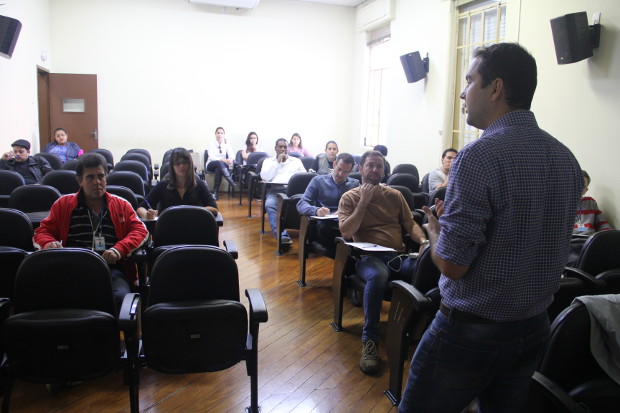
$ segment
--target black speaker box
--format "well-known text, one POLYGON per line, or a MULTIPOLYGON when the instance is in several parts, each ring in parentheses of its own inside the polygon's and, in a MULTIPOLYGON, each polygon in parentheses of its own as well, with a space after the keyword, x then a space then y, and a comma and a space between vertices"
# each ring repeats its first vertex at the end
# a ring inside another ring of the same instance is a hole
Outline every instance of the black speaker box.
POLYGON ((13 53, 22 25, 19 20, 4 16, 0 16, 0 56, 10 59, 13 53))
POLYGON ((550 20, 557 60, 558 64, 565 64, 577 62, 593 56, 593 49, 589 25, 586 12, 581 12, 564 15, 550 20))
POLYGON ((421 59, 420 54, 418 51, 402 55, 400 58, 408 83, 413 83, 425 78, 428 71, 427 64, 424 60, 421 59))

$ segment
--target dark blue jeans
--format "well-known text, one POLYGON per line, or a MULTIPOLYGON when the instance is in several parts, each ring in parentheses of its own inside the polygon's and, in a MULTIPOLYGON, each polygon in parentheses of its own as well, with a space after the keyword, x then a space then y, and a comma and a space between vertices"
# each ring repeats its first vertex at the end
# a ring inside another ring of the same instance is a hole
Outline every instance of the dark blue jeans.
POLYGON ((549 332, 549 320, 546 312, 525 320, 510 322, 486 324, 458 321, 439 312, 423 336, 412 359, 410 372, 398 413, 421 412, 459 412, 477 397, 480 412, 523 412, 528 395, 531 377, 548 344, 549 332))
POLYGON ((379 326, 381 307, 384 294, 389 282, 397 279, 401 280, 410 281, 415 270, 416 260, 412 258, 407 258, 401 259, 397 253, 386 253, 388 254, 361 256, 356 263, 356 271, 358 276, 366 281, 363 298, 363 305, 365 317, 365 322, 362 333, 362 341, 372 340, 378 343, 380 334, 379 326))

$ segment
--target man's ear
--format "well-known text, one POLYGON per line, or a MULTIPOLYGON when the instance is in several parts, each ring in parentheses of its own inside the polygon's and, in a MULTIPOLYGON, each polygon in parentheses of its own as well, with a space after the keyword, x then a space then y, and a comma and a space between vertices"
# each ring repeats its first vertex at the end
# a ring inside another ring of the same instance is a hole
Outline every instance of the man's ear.
POLYGON ((492 101, 496 101, 502 98, 504 95, 503 79, 499 78, 497 78, 493 80, 489 86, 492 88, 492 93, 491 97, 492 101))

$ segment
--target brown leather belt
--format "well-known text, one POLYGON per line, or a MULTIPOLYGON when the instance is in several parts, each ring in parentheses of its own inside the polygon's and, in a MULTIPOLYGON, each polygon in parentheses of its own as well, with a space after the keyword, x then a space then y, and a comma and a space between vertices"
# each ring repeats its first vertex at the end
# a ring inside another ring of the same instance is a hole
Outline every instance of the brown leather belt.
POLYGON ((462 311, 456 309, 452 309, 448 307, 442 302, 440 302, 440 312, 447 317, 459 321, 474 323, 486 324, 499 323, 493 320, 462 311))

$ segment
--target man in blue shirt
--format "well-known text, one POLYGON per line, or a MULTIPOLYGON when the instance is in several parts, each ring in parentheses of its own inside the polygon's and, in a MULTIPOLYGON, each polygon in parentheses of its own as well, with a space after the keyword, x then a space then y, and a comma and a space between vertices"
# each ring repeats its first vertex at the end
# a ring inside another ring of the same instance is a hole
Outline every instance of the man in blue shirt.
POLYGON ((485 131, 479 138, 462 149, 452 164, 445 201, 436 204, 439 221, 425 208, 429 218, 428 230, 434 262, 442 272, 439 283, 442 300, 440 310, 421 340, 412 359, 409 377, 398 412, 462 411, 476 397, 481 411, 522 412, 525 408, 532 374, 545 349, 549 333, 549 321, 546 310, 559 286, 560 277, 567 258, 574 214, 583 184, 579 164, 569 149, 538 126, 530 107, 537 81, 536 61, 526 50, 514 43, 500 43, 476 50, 473 61, 466 75, 467 84, 460 97, 466 103, 468 124, 485 131))
MULTIPOLYGON (((341 153, 336 158, 332 172, 326 175, 319 175, 313 178, 306 189, 303 196, 297 204, 297 209, 300 215, 316 216, 323 217, 336 211, 342 194, 360 185, 359 181, 348 177, 351 172, 355 162, 353 156, 347 153, 341 153)), ((317 230, 316 237, 317 241, 325 250, 325 255, 333 258, 335 254, 335 244, 334 239, 341 235, 338 226, 338 219, 332 220, 323 220, 317 221, 317 230)))

